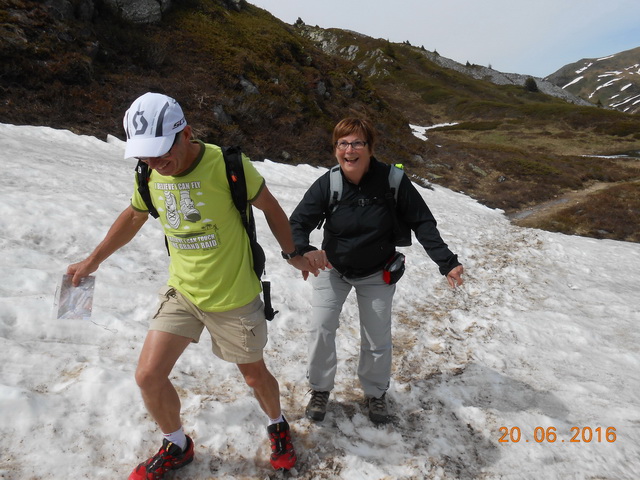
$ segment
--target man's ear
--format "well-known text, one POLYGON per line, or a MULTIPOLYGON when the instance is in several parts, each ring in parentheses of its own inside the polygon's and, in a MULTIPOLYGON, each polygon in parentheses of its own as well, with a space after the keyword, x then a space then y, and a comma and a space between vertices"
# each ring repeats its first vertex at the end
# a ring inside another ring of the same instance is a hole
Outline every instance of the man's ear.
POLYGON ((187 141, 191 141, 193 138, 193 133, 192 129, 190 125, 186 125, 182 132, 179 133, 183 134, 187 135, 186 136, 187 141))

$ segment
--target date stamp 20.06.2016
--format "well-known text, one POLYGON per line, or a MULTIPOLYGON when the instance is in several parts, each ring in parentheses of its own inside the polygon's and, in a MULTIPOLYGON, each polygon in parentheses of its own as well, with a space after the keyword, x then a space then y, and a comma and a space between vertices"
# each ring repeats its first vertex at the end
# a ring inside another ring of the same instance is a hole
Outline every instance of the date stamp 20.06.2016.
POLYGON ((554 444, 559 443, 614 443, 618 438, 615 427, 580 427, 576 426, 570 428, 570 432, 565 438, 558 433, 556 427, 544 427, 540 426, 536 427, 530 432, 523 433, 523 429, 514 425, 513 427, 499 427, 500 436, 498 442, 503 444, 510 443, 529 443, 529 442, 554 444))

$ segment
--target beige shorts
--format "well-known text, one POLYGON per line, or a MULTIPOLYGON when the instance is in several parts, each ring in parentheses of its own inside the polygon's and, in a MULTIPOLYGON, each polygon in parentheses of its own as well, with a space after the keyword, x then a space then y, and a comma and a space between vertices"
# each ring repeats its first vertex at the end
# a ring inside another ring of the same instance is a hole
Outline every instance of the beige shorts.
POLYGON ((174 288, 166 285, 159 292, 159 306, 157 312, 151 320, 149 329, 169 333, 193 339, 194 344, 198 342, 204 327, 209 331, 212 342, 212 350, 215 355, 228 362, 239 364, 252 363, 263 359, 263 350, 267 342, 267 328, 264 312, 264 305, 259 296, 245 306, 223 312, 205 312, 201 310, 174 288))

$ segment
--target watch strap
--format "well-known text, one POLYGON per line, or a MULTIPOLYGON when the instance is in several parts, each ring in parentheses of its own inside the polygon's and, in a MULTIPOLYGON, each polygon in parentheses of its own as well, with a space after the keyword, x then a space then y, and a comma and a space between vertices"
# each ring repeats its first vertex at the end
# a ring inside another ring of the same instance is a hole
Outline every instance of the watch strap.
POLYGON ((300 253, 296 248, 293 252, 289 253, 285 253, 284 251, 281 251, 281 254, 284 260, 289 260, 301 254, 300 253))

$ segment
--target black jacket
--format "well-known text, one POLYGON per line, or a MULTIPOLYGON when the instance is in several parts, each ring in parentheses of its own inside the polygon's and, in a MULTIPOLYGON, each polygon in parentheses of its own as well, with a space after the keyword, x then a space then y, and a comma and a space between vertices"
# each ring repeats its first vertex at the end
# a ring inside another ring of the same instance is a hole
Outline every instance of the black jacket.
MULTIPOLYGON (((326 218, 322 246, 334 268, 343 275, 353 278, 363 277, 379 271, 395 251, 393 213, 383 198, 389 191, 388 175, 390 166, 382 163, 372 157, 369 170, 363 177, 359 185, 351 184, 342 174, 343 188, 342 197, 338 208, 332 213, 328 213, 330 181, 328 172, 316 180, 308 190, 290 218, 294 241, 299 251, 305 252, 316 249, 308 243, 310 232, 326 218)), ((404 221, 414 232, 417 239, 434 262, 438 264, 440 272, 444 275, 460 264, 456 256, 450 251, 438 232, 435 220, 428 207, 409 179, 404 175, 400 185, 396 210, 398 219, 404 221)))

